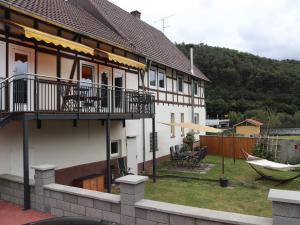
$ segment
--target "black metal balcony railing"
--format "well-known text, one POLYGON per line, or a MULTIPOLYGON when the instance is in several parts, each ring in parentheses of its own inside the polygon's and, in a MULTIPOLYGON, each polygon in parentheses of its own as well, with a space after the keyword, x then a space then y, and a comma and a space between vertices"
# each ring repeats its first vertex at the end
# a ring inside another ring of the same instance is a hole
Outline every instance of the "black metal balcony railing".
POLYGON ((75 81, 53 78, 45 76, 28 74, 16 75, 7 79, 0 80, 0 112, 13 113, 21 112, 60 113, 118 113, 141 114, 148 114, 149 116, 155 113, 154 95, 137 91, 124 89, 119 87, 114 87, 83 82, 75 81))

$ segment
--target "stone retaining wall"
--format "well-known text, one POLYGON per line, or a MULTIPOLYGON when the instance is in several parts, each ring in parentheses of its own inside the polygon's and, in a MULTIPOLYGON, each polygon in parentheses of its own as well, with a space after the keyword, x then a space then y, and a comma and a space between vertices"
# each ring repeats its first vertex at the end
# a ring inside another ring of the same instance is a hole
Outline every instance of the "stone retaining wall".
POLYGON ((49 212, 53 215, 58 217, 65 216, 85 216, 101 220, 105 220, 113 222, 120 223, 121 219, 120 196, 118 195, 111 194, 87 190, 53 183, 54 184, 44 185, 45 201, 45 212, 49 212))
MULTIPOLYGON (((35 176, 35 180, 30 182, 31 186, 31 205, 33 209, 48 212, 57 217, 66 216, 83 216, 119 223, 126 225, 233 225, 279 225, 288 224, 293 225, 300 224, 300 192, 294 192, 275 190, 270 190, 269 199, 273 201, 273 219, 269 218, 253 216, 185 206, 144 199, 144 187, 147 177, 130 175, 115 180, 120 183, 120 195, 110 194, 62 185, 54 183, 54 167, 47 165, 43 166, 35 167, 36 172, 35 176)), ((23 183, 22 178, 9 175, 2 175, 0 178, 0 199, 23 205, 23 183)))
MULTIPOLYGON (((0 175, 0 199, 7 201, 12 202, 19 205, 23 205, 24 197, 23 179, 20 177, 11 175, 3 174, 5 175, 0 175)), ((36 209, 35 208, 35 192, 34 181, 30 179, 31 192, 31 196, 32 208, 36 209)))

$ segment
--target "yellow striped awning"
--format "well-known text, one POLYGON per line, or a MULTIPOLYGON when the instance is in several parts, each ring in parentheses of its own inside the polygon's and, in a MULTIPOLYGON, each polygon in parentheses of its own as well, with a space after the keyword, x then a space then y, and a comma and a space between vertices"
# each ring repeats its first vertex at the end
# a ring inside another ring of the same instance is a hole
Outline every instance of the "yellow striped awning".
POLYGON ((38 41, 42 41, 47 43, 49 44, 53 44, 56 46, 61 46, 65 48, 69 48, 70 49, 78 52, 82 52, 87 54, 94 55, 95 50, 92 48, 87 46, 67 39, 38 30, 18 23, 12 22, 14 21, 5 20, 4 22, 8 24, 10 24, 18 28, 24 33, 25 37, 30 38, 32 38, 38 41))
POLYGON ((109 61, 115 62, 126 65, 131 67, 145 70, 146 66, 146 65, 137 61, 112 53, 103 50, 97 49, 96 48, 96 52, 101 56, 102 56, 106 57, 109 61))
POLYGON ((162 124, 170 126, 176 126, 184 128, 196 130, 204 132, 215 133, 221 133, 225 130, 214 128, 215 127, 211 127, 199 124, 189 123, 165 123, 161 122, 161 124, 162 124))

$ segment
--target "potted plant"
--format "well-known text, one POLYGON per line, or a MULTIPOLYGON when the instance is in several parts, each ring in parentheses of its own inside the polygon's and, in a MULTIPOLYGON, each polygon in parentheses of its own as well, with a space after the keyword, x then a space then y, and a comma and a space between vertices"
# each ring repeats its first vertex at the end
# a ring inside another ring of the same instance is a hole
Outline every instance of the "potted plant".
POLYGON ((224 174, 222 174, 219 180, 221 188, 222 187, 227 187, 229 182, 229 179, 227 178, 226 177, 224 174))
POLYGON ((186 136, 183 140, 183 142, 189 146, 192 151, 193 149, 193 147, 195 139, 193 132, 188 132, 186 136))

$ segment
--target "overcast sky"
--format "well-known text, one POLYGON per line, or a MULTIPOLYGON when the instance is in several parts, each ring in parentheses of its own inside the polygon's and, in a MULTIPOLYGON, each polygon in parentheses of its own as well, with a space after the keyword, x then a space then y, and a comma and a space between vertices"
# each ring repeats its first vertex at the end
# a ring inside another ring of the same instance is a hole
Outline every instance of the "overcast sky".
POLYGON ((115 4, 128 11, 139 10, 142 14, 142 19, 146 22, 162 30, 162 22, 157 20, 168 16, 172 16, 166 20, 166 27, 165 34, 174 42, 199 43, 205 43, 209 45, 225 47, 253 53, 253 54, 278 59, 300 59, 300 0, 187 0, 183 1, 175 0, 110 0, 115 4))

